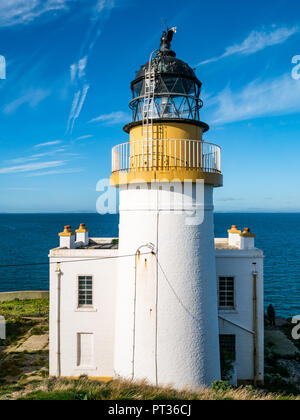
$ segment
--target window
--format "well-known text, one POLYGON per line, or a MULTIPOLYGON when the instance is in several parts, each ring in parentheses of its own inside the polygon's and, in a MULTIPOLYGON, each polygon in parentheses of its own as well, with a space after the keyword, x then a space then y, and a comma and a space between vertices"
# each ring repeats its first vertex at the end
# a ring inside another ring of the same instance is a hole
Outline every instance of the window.
POLYGON ((219 308, 222 309, 234 309, 235 307, 234 285, 234 277, 219 277, 219 308))
POLYGON ((81 307, 89 307, 93 306, 93 280, 91 276, 79 276, 78 279, 78 306, 81 307))
POLYGON ((220 342, 220 346, 221 360, 225 358, 228 358, 234 361, 236 360, 236 336, 234 335, 220 335, 219 338, 220 342))

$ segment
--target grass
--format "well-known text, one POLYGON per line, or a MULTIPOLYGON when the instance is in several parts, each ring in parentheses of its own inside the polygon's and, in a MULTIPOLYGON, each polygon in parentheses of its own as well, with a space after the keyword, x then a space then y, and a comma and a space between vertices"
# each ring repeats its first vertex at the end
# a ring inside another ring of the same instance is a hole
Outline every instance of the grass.
MULTIPOLYGON (((150 386, 145 382, 133 382, 114 380, 107 383, 90 380, 84 377, 77 380, 59 379, 48 378, 48 351, 43 351, 32 353, 15 353, 16 344, 22 342, 31 335, 40 335, 48 332, 48 325, 49 299, 40 300, 17 301, 0 303, 0 314, 7 319, 7 339, 0 344, 0 373, 0 400, 98 400, 152 400, 156 401, 163 400, 300 400, 299 391, 288 380, 289 372, 279 363, 280 357, 272 351, 272 346, 266 349, 266 385, 263 390, 250 387, 233 388, 225 384, 218 383, 211 389, 200 389, 196 392, 189 390, 179 392, 169 387, 162 388, 150 386), (4 351, 9 348, 10 354, 4 351)), ((284 333, 291 339, 291 333, 289 327, 285 327, 284 333)), ((300 349, 300 342, 294 341, 295 345, 300 349)))
POLYGON ((49 303, 49 299, 38 299, 36 300, 28 300, 24 301, 16 300, 8 302, 0 302, 0 315, 6 319, 6 330, 7 336, 6 341, 0 340, 0 347, 3 346, 7 347, 17 343, 20 338, 23 337, 32 329, 32 335, 38 335, 45 334, 48 330, 49 303))
POLYGON ((169 387, 160 388, 160 387, 151 386, 144 382, 131 382, 118 380, 114 380, 107 383, 92 381, 83 377, 77 380, 57 379, 50 379, 41 383, 33 390, 27 389, 26 393, 16 399, 25 400, 94 400, 98 401, 109 400, 149 400, 153 401, 174 400, 240 400, 300 400, 300 397, 268 393, 246 387, 235 389, 226 386, 224 390, 207 389, 203 388, 196 392, 188 390, 179 392, 169 387))
POLYGON ((4 316, 6 320, 6 340, 0 340, 0 396, 5 394, 6 389, 12 390, 19 386, 19 382, 33 375, 41 376, 42 380, 48 373, 48 352, 44 351, 32 353, 22 352, 16 352, 16 347, 32 335, 41 335, 48 332, 48 323, 49 303, 49 299, 40 299, 38 300, 28 300, 24 301, 16 300, 9 302, 0 302, 0 315, 4 316))
POLYGON ((41 299, 21 301, 17 299, 13 301, 7 302, 0 302, 0 314, 7 319, 13 318, 28 317, 37 317, 35 318, 44 317, 48 318, 49 310, 49 298, 45 299, 41 299))

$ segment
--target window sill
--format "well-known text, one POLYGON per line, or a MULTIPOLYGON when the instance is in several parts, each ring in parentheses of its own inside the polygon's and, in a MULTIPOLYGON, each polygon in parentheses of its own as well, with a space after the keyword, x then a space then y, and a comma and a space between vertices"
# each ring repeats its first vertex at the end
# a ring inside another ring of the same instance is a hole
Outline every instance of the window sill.
POLYGON ((220 309, 220 308, 218 309, 219 313, 230 314, 238 314, 239 312, 235 309, 222 309, 224 308, 220 309))
POLYGON ((78 309, 78 306, 75 310, 75 312, 88 312, 92 313, 97 312, 99 311, 95 308, 84 307, 80 308, 80 306, 78 309))

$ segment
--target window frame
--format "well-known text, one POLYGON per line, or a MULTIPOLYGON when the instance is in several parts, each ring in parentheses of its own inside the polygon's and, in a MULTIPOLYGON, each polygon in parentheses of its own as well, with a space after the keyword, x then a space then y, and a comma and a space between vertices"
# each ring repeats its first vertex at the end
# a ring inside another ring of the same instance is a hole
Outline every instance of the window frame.
POLYGON ((83 310, 81 311, 94 309, 94 295, 95 297, 94 290, 94 277, 93 275, 79 274, 81 275, 77 275, 77 287, 76 302, 76 306, 77 310, 83 310), (80 283, 79 285, 80 279, 81 277, 88 278, 90 278, 92 283, 92 303, 91 305, 87 304, 81 305, 80 302, 80 294, 79 296, 80 290, 80 283))
POLYGON ((236 309, 236 277, 232 275, 218 275, 218 307, 220 311, 235 311, 236 309), (229 279, 229 278, 233 280, 233 305, 228 306, 222 305, 221 306, 220 295, 221 291, 220 290, 220 283, 221 279, 229 279))

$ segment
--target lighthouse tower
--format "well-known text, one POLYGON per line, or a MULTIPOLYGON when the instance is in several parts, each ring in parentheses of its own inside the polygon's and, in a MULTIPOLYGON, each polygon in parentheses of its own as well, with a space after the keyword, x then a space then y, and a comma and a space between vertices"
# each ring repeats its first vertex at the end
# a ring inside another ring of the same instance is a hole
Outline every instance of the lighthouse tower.
POLYGON ((202 136, 210 128, 200 118, 200 110, 203 104, 200 98, 202 85, 189 65, 177 58, 175 52, 171 50, 171 42, 176 28, 163 32, 160 49, 152 53, 148 62, 142 67, 131 84, 133 98, 130 103, 134 119, 123 128, 130 137, 129 142, 116 146, 113 150, 113 171, 110 183, 120 189, 120 223, 118 275, 114 367, 116 376, 137 380, 147 379, 150 383, 162 385, 171 384, 177 387, 209 385, 220 378, 220 367, 216 269, 213 214, 213 188, 222 186, 222 177, 220 165, 220 147, 204 142, 202 136))

